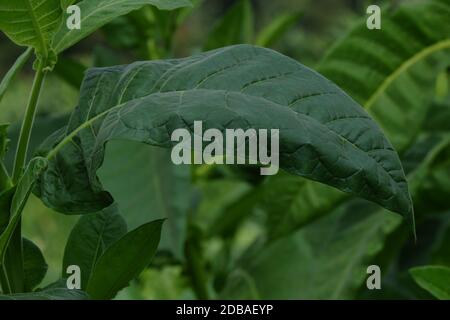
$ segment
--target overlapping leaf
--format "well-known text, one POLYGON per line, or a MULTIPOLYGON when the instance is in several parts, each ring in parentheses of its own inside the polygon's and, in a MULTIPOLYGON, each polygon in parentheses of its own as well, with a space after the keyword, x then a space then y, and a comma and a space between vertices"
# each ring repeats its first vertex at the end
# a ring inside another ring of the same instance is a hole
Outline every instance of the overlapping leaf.
POLYGON ((102 164, 106 142, 113 139, 129 139, 167 148, 174 144, 170 139, 172 130, 180 128, 192 129, 194 120, 203 120, 205 128, 260 128, 280 130, 280 155, 281 167, 292 173, 325 183, 379 203, 389 209, 403 214, 412 221, 412 207, 403 171, 395 151, 377 126, 357 104, 336 86, 318 74, 293 60, 271 50, 244 45, 226 48, 179 60, 140 62, 128 66, 94 69, 89 72, 83 84, 79 106, 75 111, 67 128, 51 136, 39 152, 51 160, 49 169, 41 178, 35 193, 49 206, 63 213, 81 213, 97 211, 112 203, 112 198, 102 187, 95 173, 102 164), (352 119, 352 127, 348 125, 346 119, 352 119))

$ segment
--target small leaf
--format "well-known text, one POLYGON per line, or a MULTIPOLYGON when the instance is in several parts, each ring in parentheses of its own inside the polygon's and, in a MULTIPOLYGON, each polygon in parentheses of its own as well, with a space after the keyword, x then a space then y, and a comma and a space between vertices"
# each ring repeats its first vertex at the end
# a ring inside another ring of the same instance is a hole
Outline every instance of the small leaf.
POLYGON ((79 266, 81 271, 81 288, 85 289, 94 267, 100 257, 109 246, 125 234, 127 230, 126 224, 124 220, 117 211, 117 206, 113 205, 98 213, 86 215, 80 218, 72 230, 68 239, 64 253, 62 274, 63 278, 67 276, 66 271, 68 266, 73 265, 79 266))
POLYGON ((422 267, 418 267, 410 269, 410 273, 419 286, 426 290, 432 294, 437 298, 441 300, 450 300, 450 268, 441 266, 426 266, 422 267))
POLYGON ((45 276, 48 268, 48 266, 41 251, 38 246, 31 241, 27 239, 23 238, 23 255, 24 277, 24 286, 26 291, 32 291, 35 287, 41 283, 45 276))
POLYGON ((129 282, 139 275, 150 263, 157 249, 160 237, 163 220, 159 220, 145 224, 130 232, 109 247, 100 258, 95 266, 94 270, 87 287, 87 291, 90 297, 94 299, 112 299, 117 293, 120 290, 127 286, 129 282))
POLYGON ((72 46, 90 34, 109 22, 118 17, 140 8, 146 5, 153 5, 162 10, 170 10, 191 5, 190 0, 84 0, 77 3, 81 12, 81 29, 76 29, 70 30, 63 24, 55 36, 53 43, 55 50, 59 53, 72 46))

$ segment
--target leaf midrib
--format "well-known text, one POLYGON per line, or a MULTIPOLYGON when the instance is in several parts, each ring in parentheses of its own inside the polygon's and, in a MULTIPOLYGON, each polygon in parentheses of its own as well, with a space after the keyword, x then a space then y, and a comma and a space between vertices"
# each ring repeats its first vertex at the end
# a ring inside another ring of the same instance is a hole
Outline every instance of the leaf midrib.
MULTIPOLYGON (((151 96, 151 95, 161 93, 159 92, 153 92, 145 96, 131 100, 115 106, 102 112, 90 119, 85 122, 75 129, 62 140, 47 154, 46 159, 49 160, 56 156, 57 153, 68 143, 70 143, 77 134, 84 129, 88 127, 93 123, 104 116, 117 109, 121 108, 132 101, 140 100, 145 99, 151 96)), ((276 104, 282 107, 286 108, 296 114, 301 115, 307 117, 312 121, 316 122, 318 125, 323 126, 330 132, 343 139, 357 150, 361 152, 371 159, 388 175, 395 185, 398 185, 399 182, 395 180, 393 176, 374 158, 369 155, 368 152, 360 148, 352 142, 343 136, 336 132, 332 130, 324 124, 309 116, 304 114, 298 113, 291 108, 287 106, 279 104, 270 100, 267 100, 271 103, 276 104)), ((169 91, 163 93, 168 93, 192 91, 199 90, 199 89, 191 89, 187 90, 169 91)), ((226 92, 230 92, 225 90, 200 89, 200 90, 208 90, 226 92)), ((250 97, 266 100, 265 98, 250 95, 250 97)), ((247 96, 247 94, 232 91, 233 93, 245 95, 247 96)))
MULTIPOLYGON (((30 0, 25 0, 25 4, 27 5, 30 18, 31 21, 34 27, 38 40, 39 41, 41 45, 41 49, 44 56, 44 59, 46 59, 48 55, 47 46, 46 46, 44 37, 37 19, 32 5, 30 0)), ((44 0, 45 3, 46 0, 44 0)))
POLYGON ((443 50, 450 47, 450 39, 446 39, 448 40, 440 41, 431 46, 425 48, 414 55, 403 63, 381 83, 376 90, 364 104, 364 108, 368 111, 372 108, 378 99, 398 77, 405 72, 411 67, 422 59, 438 51, 443 50))

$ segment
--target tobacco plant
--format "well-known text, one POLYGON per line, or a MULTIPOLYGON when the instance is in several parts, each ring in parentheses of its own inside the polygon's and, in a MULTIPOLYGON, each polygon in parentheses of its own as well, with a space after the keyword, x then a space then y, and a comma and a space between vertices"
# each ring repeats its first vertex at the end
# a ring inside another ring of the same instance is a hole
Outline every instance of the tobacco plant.
MULTIPOLYGON (((415 230, 414 211, 410 193, 418 191, 414 182, 410 188, 399 156, 406 150, 425 115, 422 96, 407 100, 404 91, 426 93, 423 83, 436 75, 439 64, 429 60, 450 46, 445 20, 450 10, 448 1, 435 0, 425 7, 402 10, 392 14, 390 23, 404 31, 411 41, 405 43, 389 32, 374 36, 361 26, 356 28, 330 52, 318 68, 321 74, 273 50, 251 45, 233 45, 181 59, 141 61, 125 65, 88 69, 80 89, 78 104, 63 127, 49 136, 37 149, 30 161, 26 160, 39 98, 46 74, 53 70, 61 53, 113 19, 149 4, 166 11, 190 5, 186 0, 89 0, 77 1, 82 13, 82 28, 70 30, 65 25, 65 8, 76 1, 50 0, 0 0, 0 30, 18 45, 28 47, 3 80, 0 89, 0 99, 14 75, 33 54, 35 77, 18 140, 13 172, 9 174, 2 163, 0 181, 0 258, 2 291, 7 299, 112 299, 150 264, 159 244, 163 224, 175 225, 174 217, 145 223, 129 231, 120 204, 103 185, 98 175, 105 160, 106 146, 113 140, 137 142, 155 147, 172 148, 171 131, 181 128, 193 130, 194 121, 203 121, 204 127, 221 129, 280 129, 280 166, 284 172, 245 192, 243 197, 215 223, 207 225, 209 234, 224 234, 233 229, 256 207, 262 206, 268 216, 267 237, 257 243, 236 263, 235 270, 224 270, 226 283, 216 283, 217 296, 244 298, 253 297, 248 275, 259 281, 258 291, 266 298, 291 298, 295 295, 283 281, 278 284, 285 287, 274 290, 266 266, 291 256, 293 264, 276 265, 274 274, 298 272, 307 277, 308 258, 301 262, 289 249, 295 239, 286 236, 349 200, 350 195, 378 204, 368 210, 364 226, 373 226, 373 232, 364 234, 367 242, 378 240, 378 227, 390 233, 401 224, 395 215, 371 214, 386 209, 400 214, 406 219, 410 236, 415 230), (45 274, 45 262, 38 247, 21 235, 22 212, 32 192, 48 207, 65 215, 82 215, 70 234, 65 250, 61 279, 44 288, 38 287, 45 274), (393 38, 401 49, 393 62, 373 57, 372 50, 390 51, 386 43, 393 38), (80 289, 68 289, 66 271, 77 265, 81 271, 80 289), (411 122, 385 123, 385 112, 395 114, 404 113, 411 122), (428 14, 411 22, 414 10, 425 10, 428 14), (411 80, 406 88, 396 84, 406 77, 411 80), (311 200, 318 194, 325 199, 319 205, 311 200), (378 70, 376 77, 369 77, 368 67, 378 70), (411 26, 417 27, 422 38, 416 38, 415 30, 411 26), (372 48, 363 38, 373 39, 372 48)), ((210 298, 199 239, 203 233, 190 224, 186 242, 176 240, 177 255, 185 255, 185 264, 192 274, 192 285, 198 298, 210 298)), ((7 124, 0 127, 0 156, 4 156, 7 146, 7 124)), ((338 226, 341 220, 356 219, 343 210, 332 217, 338 226)), ((340 237, 334 235, 336 248, 342 248, 348 237, 344 228, 340 237)), ((423 174, 419 170, 407 173, 410 180, 421 181, 423 174)), ((338 281, 335 286, 335 296, 350 289, 338 281)), ((326 236, 329 222, 325 221, 315 232, 326 236)), ((317 298, 326 294, 317 286, 309 290, 317 298)), ((313 233, 306 230, 299 237, 306 240, 313 233)), ((349 252, 333 250, 344 256, 349 252)), ((389 24, 388 31, 397 29, 389 24)), ((321 266, 320 261, 308 260, 321 266)), ((430 156, 427 165, 434 161, 430 156)))

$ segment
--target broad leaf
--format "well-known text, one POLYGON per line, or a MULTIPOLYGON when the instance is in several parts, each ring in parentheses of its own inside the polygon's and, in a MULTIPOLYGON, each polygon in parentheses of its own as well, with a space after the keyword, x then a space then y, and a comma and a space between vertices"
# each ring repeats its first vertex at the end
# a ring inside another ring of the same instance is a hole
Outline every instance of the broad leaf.
POLYGON ((243 43, 253 43, 254 24, 253 9, 250 0, 239 0, 236 4, 232 6, 215 26, 210 33, 204 47, 205 50, 210 50, 232 45, 243 43))
POLYGON ((95 265, 100 257, 109 246, 125 234, 127 230, 126 223, 117 211, 116 205, 113 205, 109 208, 105 209, 101 212, 83 216, 74 227, 70 235, 65 249, 63 262, 62 275, 65 278, 67 267, 71 265, 76 265, 80 267, 81 273, 81 288, 86 289, 88 281, 91 275, 95 265))
POLYGON ((433 0, 424 2, 404 4, 395 10, 386 10, 382 12, 382 30, 368 30, 365 19, 347 34, 328 54, 320 66, 319 71, 337 84, 364 107, 381 126, 397 150, 401 151, 411 143, 422 124, 434 94, 434 86, 435 80, 440 71, 449 64, 450 42, 450 26, 448 22, 450 14, 450 3, 446 0, 433 0))
POLYGON ((81 28, 70 30, 64 25, 60 28, 55 36, 53 43, 54 48, 58 53, 70 47, 93 32, 114 19, 146 5, 153 5, 162 10, 170 10, 182 7, 188 6, 192 3, 188 0, 103 0, 84 0, 77 3, 81 12, 81 28))
POLYGON ((3 78, 0 84, 0 103, 2 99, 8 88, 10 84, 18 73, 20 72, 25 64, 29 59, 33 51, 30 47, 24 53, 19 56, 11 68, 6 74, 3 78))
POLYGON ((146 224, 128 233, 109 247, 100 258, 95 266, 87 287, 87 292, 92 299, 113 299, 117 292, 127 286, 129 282, 139 275, 150 263, 157 249, 160 237, 163 220, 158 220, 146 224))
POLYGON ((28 293, 15 294, 9 295, 0 295, 0 300, 87 300, 89 299, 88 295, 84 292, 80 290, 72 290, 61 288, 53 288, 55 289, 50 289, 28 293))
POLYGON ((29 240, 24 238, 23 241, 23 255, 24 277, 24 286, 26 291, 30 291, 34 289, 38 285, 39 285, 44 278, 46 274, 48 267, 43 255, 38 246, 29 240))
POLYGON ((280 165, 288 172, 319 181, 376 202, 393 211, 400 212, 412 222, 412 206, 403 171, 396 152, 377 126, 362 108, 337 87, 318 74, 293 60, 271 50, 244 45, 226 48, 179 60, 140 62, 127 66, 93 69, 87 75, 83 84, 79 106, 75 111, 67 128, 52 135, 38 153, 50 159, 49 170, 42 176, 35 193, 49 206, 63 213, 83 213, 99 211, 113 202, 112 197, 104 191, 95 173, 103 161, 105 143, 110 140, 117 139, 133 140, 167 148, 175 144, 170 139, 172 130, 183 128, 192 131, 193 121, 203 120, 204 128, 260 128, 280 130, 280 165))
POLYGON ((60 25, 62 14, 62 9, 60 5, 60 0, 44 0, 40 1, 32 0, 19 0, 15 1, 7 0, 0 0, 0 30, 4 32, 8 37, 18 45, 29 46, 35 48, 38 54, 45 58, 49 57, 50 43, 55 32, 60 25))
POLYGON ((419 286, 428 291, 432 294, 437 298, 443 300, 450 300, 450 268, 442 266, 426 266, 422 267, 417 267, 410 270, 412 276, 419 286))

